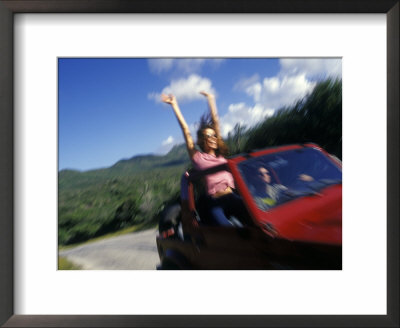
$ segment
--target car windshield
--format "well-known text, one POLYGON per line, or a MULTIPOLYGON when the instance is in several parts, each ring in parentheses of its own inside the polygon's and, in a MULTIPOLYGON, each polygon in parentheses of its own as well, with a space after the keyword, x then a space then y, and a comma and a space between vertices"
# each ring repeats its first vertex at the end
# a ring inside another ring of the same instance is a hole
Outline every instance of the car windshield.
POLYGON ((248 159, 238 164, 239 170, 251 193, 258 207, 265 211, 294 199, 305 196, 318 195, 322 190, 328 186, 342 183, 342 171, 335 164, 320 151, 312 148, 304 148, 293 150, 270 154, 248 159))

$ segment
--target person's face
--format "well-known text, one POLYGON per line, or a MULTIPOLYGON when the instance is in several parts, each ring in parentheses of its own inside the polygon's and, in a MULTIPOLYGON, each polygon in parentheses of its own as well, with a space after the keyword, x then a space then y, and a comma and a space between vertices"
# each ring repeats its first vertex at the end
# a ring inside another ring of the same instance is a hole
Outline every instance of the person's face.
POLYGON ((206 152, 212 149, 215 150, 219 149, 218 148, 217 138, 216 134, 214 130, 210 128, 208 128, 203 131, 204 144, 204 148, 205 152, 206 152))
POLYGON ((266 168, 262 167, 260 168, 259 169, 259 174, 262 180, 268 184, 271 183, 271 178, 269 172, 266 168))

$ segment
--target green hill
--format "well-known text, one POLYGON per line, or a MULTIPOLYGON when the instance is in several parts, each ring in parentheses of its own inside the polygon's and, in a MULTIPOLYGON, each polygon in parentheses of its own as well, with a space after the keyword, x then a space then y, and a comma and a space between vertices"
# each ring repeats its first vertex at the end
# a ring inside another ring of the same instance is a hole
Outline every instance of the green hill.
POLYGON ((133 157, 129 159, 125 159, 118 162, 111 167, 109 171, 110 174, 132 174, 146 171, 159 168, 171 167, 184 164, 188 162, 188 157, 185 145, 180 145, 172 148, 170 152, 164 156, 150 155, 141 155, 133 157))
POLYGON ((178 197, 180 177, 188 165, 189 161, 185 145, 175 146, 166 156, 146 155, 136 156, 126 160, 122 160, 109 168, 81 172, 72 170, 63 170, 59 172, 58 236, 60 245, 64 245, 83 241, 106 233, 124 228, 138 223, 155 222, 158 214, 170 200, 178 197))

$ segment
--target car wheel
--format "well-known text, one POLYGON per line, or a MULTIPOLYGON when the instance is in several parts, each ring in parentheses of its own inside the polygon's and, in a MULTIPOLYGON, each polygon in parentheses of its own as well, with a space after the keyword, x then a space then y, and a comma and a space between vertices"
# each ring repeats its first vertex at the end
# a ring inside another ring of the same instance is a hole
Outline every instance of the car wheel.
POLYGON ((180 270, 180 267, 174 263, 170 261, 166 261, 162 264, 161 269, 162 270, 180 270))
POLYGON ((181 217, 181 208, 180 204, 175 204, 166 208, 162 213, 159 220, 159 232, 161 233, 170 229, 174 229, 174 230, 176 234, 177 230, 181 217))

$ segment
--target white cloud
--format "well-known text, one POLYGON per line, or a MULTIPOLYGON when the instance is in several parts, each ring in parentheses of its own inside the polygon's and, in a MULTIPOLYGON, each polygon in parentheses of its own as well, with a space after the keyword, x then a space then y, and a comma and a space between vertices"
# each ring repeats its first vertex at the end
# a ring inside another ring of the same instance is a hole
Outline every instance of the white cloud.
POLYGON ((218 67, 226 60, 222 58, 218 58, 216 59, 207 59, 207 63, 212 64, 210 65, 214 67, 214 68, 218 67))
POLYGON ((165 146, 173 144, 174 140, 175 139, 171 136, 169 136, 166 140, 162 141, 162 146, 165 146))
POLYGON ((249 127, 253 126, 262 121, 267 117, 272 116, 275 110, 263 106, 260 104, 256 104, 254 107, 248 106, 244 103, 237 103, 229 105, 228 112, 220 119, 221 129, 221 133, 223 137, 226 137, 230 131, 234 128, 236 124, 247 125, 245 126, 249 127))
POLYGON ((245 89, 245 92, 249 95, 253 97, 255 102, 259 102, 261 98, 262 90, 262 84, 257 82, 257 83, 254 84, 249 86, 245 89))
POLYGON ((302 98, 312 91, 316 84, 316 79, 320 79, 328 77, 341 77, 341 59, 337 58, 307 58, 303 59, 280 59, 281 71, 274 77, 266 77, 261 81, 260 77, 256 74, 248 78, 242 79, 235 84, 234 90, 240 90, 252 97, 255 104, 260 105, 267 108, 278 109, 284 106, 290 105, 302 98))
POLYGON ((215 59, 193 58, 174 58, 176 59, 168 58, 162 59, 148 59, 148 64, 149 68, 152 73, 159 74, 174 70, 175 71, 180 74, 187 74, 198 73, 204 65, 208 63, 214 67, 218 67, 222 62, 223 64, 224 59, 215 59))
POLYGON ((307 78, 315 78, 338 77, 342 77, 342 62, 340 58, 315 58, 293 59, 287 58, 280 60, 281 70, 281 75, 294 75, 305 74, 307 78))
POLYGON ((172 94, 176 96, 178 102, 186 102, 205 98, 198 92, 204 91, 216 94, 215 90, 212 88, 212 84, 210 80, 195 74, 188 76, 190 77, 171 81, 170 85, 166 86, 160 93, 153 92, 148 94, 148 99, 153 99, 159 102, 160 101, 161 93, 172 94))
POLYGON ((316 82, 309 81, 303 73, 299 75, 291 76, 279 76, 268 78, 264 78, 264 80, 260 82, 254 76, 246 80, 239 81, 236 85, 236 89, 240 89, 248 95, 252 97, 255 105, 255 107, 267 108, 275 110, 287 105, 290 105, 303 97, 312 91, 316 84, 316 82))
MULTIPOLYGON (((253 103, 249 105, 244 103, 237 103, 229 105, 227 113, 221 117, 221 132, 224 138, 232 130, 237 123, 251 127, 262 121, 267 117, 272 116, 276 110, 286 106, 289 106, 311 93, 317 83, 315 79, 324 78, 328 76, 341 76, 341 59, 280 59, 281 67, 281 71, 274 77, 267 77, 262 80, 258 74, 239 80, 234 86, 234 90, 242 91, 252 98, 253 103)), ((171 93, 175 95, 179 102, 196 100, 203 97, 198 93, 203 90, 216 94, 211 81, 196 74, 192 74, 188 78, 184 79, 173 80, 162 92, 167 94, 171 93)), ((182 61, 180 70, 186 65, 203 65, 203 61, 194 62, 186 61, 182 61)), ((148 97, 159 101, 161 95, 157 93, 151 93, 148 97)), ((195 136, 196 126, 192 125, 190 128, 193 136, 195 136)))
POLYGON ((179 137, 175 138, 173 136, 169 136, 168 138, 162 141, 160 146, 156 151, 157 154, 159 154, 163 155, 168 153, 175 145, 180 144, 184 141, 180 138, 179 137))
POLYGON ((270 78, 265 78, 259 93, 254 96, 255 101, 274 109, 278 109, 284 106, 293 104, 293 103, 302 98, 313 90, 317 82, 312 82, 306 79, 305 74, 300 75, 280 78, 276 77, 270 78))
POLYGON ((258 74, 254 74, 254 75, 248 78, 244 78, 240 80, 235 84, 233 89, 236 90, 244 90, 260 81, 260 78, 258 74))
POLYGON ((188 74, 196 72, 198 72, 201 68, 205 62, 205 59, 178 59, 180 60, 175 60, 176 69, 181 72, 184 73, 188 74))
POLYGON ((173 59, 148 59, 148 65, 152 73, 160 74, 161 73, 167 71, 171 69, 173 65, 173 59))
POLYGON ((341 59, 281 59, 281 70, 275 77, 268 77, 261 79, 258 74, 240 80, 234 85, 234 90, 242 91, 252 98, 254 104, 250 105, 244 103, 230 104, 228 113, 221 120, 222 124, 222 132, 224 136, 234 127, 236 123, 241 123, 250 127, 270 116, 277 110, 283 107, 292 105, 297 101, 303 98, 313 90, 317 83, 315 78, 325 78, 328 76, 341 76, 341 59))

